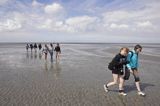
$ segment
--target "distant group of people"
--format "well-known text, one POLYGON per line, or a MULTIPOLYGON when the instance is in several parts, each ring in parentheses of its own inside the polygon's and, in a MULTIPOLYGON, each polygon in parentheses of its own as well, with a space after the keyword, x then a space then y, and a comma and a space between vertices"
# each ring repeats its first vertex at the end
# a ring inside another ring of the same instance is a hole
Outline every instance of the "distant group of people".
POLYGON ((121 48, 119 53, 115 56, 109 64, 108 67, 108 69, 112 71, 113 81, 110 82, 104 85, 104 89, 107 93, 109 91, 109 87, 115 85, 115 84, 119 84, 119 94, 124 96, 128 95, 124 92, 124 84, 125 80, 128 80, 130 75, 130 73, 132 73, 134 77, 135 81, 135 84, 138 91, 138 95, 142 96, 146 96, 145 95, 144 91, 143 93, 140 87, 140 80, 138 68, 139 64, 138 66, 139 53, 142 51, 142 47, 141 45, 137 45, 133 48, 135 49, 131 51, 126 47, 121 48))
POLYGON ((53 55, 55 50, 56 54, 56 61, 60 61, 60 57, 61 51, 60 45, 61 44, 57 43, 55 48, 54 49, 53 43, 48 44, 50 45, 49 47, 46 43, 43 48, 41 43, 37 44, 36 43, 34 44, 27 44, 26 47, 27 52, 30 48, 31 52, 32 52, 34 48, 36 54, 37 52, 37 47, 39 49, 39 53, 42 54, 44 54, 45 58, 45 60, 47 60, 48 52, 50 54, 51 62, 53 62, 53 55))

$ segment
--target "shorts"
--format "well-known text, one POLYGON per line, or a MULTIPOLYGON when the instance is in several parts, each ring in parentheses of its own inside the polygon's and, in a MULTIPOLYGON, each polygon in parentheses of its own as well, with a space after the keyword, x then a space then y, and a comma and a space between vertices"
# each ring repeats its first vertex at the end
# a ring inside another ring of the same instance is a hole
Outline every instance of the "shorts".
POLYGON ((133 70, 139 70, 136 68, 130 68, 133 70))
POLYGON ((130 70, 128 69, 125 70, 124 80, 129 80, 130 74, 130 70))
POLYGON ((124 75, 123 74, 125 73, 123 71, 113 70, 112 69, 112 74, 124 75))

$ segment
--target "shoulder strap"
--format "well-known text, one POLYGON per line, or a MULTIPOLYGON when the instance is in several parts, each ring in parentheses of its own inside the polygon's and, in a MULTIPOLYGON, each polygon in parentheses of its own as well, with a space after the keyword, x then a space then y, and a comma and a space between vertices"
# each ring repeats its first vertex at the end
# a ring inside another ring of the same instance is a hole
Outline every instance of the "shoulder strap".
POLYGON ((131 53, 130 60, 132 58, 134 53, 132 52, 134 51, 128 51, 131 53))

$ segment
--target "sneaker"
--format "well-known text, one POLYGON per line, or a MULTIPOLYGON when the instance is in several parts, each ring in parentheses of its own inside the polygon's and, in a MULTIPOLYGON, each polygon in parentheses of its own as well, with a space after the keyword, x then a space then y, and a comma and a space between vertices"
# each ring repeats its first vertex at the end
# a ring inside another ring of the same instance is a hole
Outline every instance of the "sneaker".
POLYGON ((127 96, 127 94, 123 92, 120 92, 119 95, 126 96, 127 96))
POLYGON ((139 90, 138 95, 142 96, 146 96, 146 94, 141 91, 140 92, 139 90))
POLYGON ((107 85, 104 85, 104 88, 105 92, 108 92, 108 89, 107 85))

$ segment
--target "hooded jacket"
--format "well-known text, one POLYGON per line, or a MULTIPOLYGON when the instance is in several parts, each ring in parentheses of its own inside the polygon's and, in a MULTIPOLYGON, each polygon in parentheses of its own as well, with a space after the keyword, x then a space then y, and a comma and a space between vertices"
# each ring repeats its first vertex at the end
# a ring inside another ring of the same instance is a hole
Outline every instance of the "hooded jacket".
POLYGON ((128 61, 130 62, 127 64, 127 68, 130 69, 134 68, 138 68, 139 64, 138 63, 138 53, 134 52, 136 51, 134 49, 133 51, 128 53, 127 60, 128 61))

